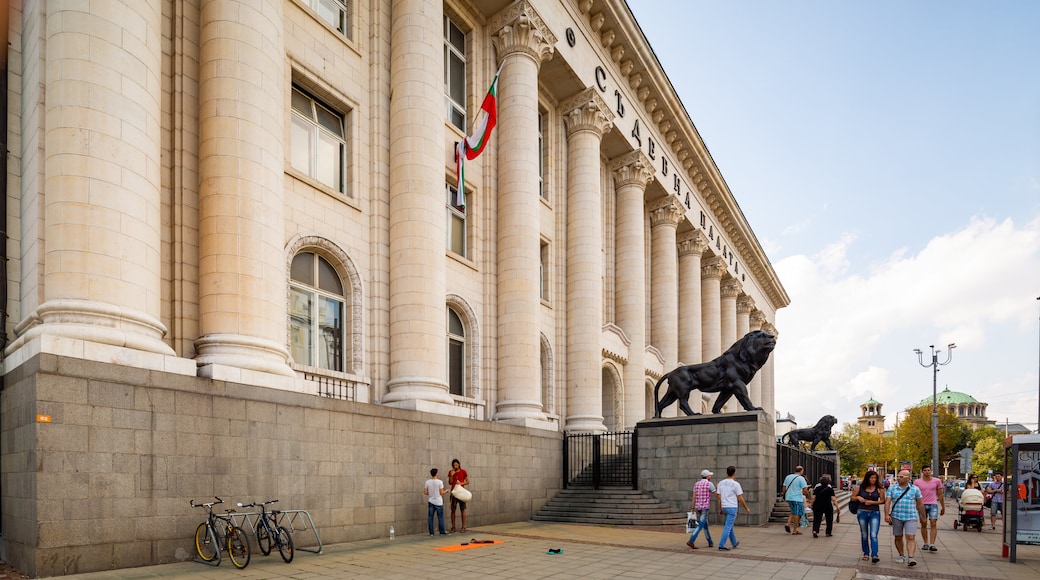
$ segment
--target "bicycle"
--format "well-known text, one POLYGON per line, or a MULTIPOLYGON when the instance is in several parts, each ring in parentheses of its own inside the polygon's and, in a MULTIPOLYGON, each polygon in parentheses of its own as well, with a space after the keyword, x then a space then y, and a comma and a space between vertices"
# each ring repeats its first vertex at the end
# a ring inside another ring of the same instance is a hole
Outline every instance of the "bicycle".
POLYGON ((277 546, 282 559, 289 564, 294 558, 294 547, 292 538, 288 529, 277 524, 277 518, 283 512, 276 510, 266 511, 266 505, 280 501, 276 499, 260 503, 237 504, 239 508, 260 507, 261 513, 257 520, 255 529, 258 546, 265 556, 270 554, 273 546, 277 546))
MULTIPOLYGON (((206 562, 215 562, 214 566, 220 565, 221 551, 226 550, 234 566, 240 569, 245 568, 250 560, 250 551, 248 541, 244 531, 234 523, 230 517, 213 514, 213 506, 224 502, 220 497, 214 497, 218 501, 199 504, 195 504, 193 500, 189 500, 190 507, 203 507, 208 510, 206 520, 198 526, 195 535, 195 543, 199 557, 206 562)), ((235 510, 227 510, 228 514, 235 510)))

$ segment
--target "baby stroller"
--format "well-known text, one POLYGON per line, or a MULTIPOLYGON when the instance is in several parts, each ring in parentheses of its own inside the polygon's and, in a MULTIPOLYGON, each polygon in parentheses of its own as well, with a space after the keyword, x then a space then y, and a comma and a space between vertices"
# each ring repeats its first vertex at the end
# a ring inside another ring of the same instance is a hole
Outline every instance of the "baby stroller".
POLYGON ((980 533, 984 525, 984 496, 981 490, 975 489, 964 489, 958 503, 959 511, 959 520, 954 522, 954 530, 960 525, 965 532, 972 526, 980 533))

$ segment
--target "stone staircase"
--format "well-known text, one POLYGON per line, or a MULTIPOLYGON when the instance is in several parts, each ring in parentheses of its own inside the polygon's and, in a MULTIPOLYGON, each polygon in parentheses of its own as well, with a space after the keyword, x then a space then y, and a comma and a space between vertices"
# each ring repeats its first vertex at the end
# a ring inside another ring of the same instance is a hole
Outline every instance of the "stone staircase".
MULTIPOLYGON (((778 496, 775 502, 768 521, 771 523, 786 523, 787 519, 790 514, 789 506, 782 496, 778 496)), ((844 513, 848 518, 847 507, 851 494, 848 490, 836 491, 836 497, 838 504, 838 513, 844 513)))
POLYGON ((686 514, 673 511, 663 503, 644 492, 628 489, 612 489, 570 488, 562 490, 532 517, 532 521, 543 521, 613 525, 652 526, 686 525, 686 514))

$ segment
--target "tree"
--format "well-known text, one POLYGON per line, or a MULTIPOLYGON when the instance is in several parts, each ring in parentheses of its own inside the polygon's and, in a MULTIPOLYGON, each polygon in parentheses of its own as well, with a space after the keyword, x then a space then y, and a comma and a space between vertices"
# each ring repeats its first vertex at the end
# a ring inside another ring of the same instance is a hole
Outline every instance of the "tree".
POLYGON ((832 437, 832 441, 841 458, 841 470, 843 475, 855 475, 862 476, 868 465, 886 465, 891 459, 893 453, 891 440, 881 435, 863 432, 858 425, 852 423, 843 425, 840 432, 832 437))
MULTIPOLYGON (((932 450, 931 407, 927 405, 909 409, 906 418, 896 427, 896 460, 902 462, 912 461, 914 471, 931 464, 932 450)), ((940 461, 953 457, 970 441, 971 429, 962 421, 943 407, 938 407, 938 441, 940 461)))
POLYGON ((975 444, 972 465, 972 471, 977 474, 980 474, 980 480, 985 480, 989 471, 996 473, 1003 471, 1003 461, 1004 457, 1003 438, 994 437, 990 436, 979 440, 975 444))

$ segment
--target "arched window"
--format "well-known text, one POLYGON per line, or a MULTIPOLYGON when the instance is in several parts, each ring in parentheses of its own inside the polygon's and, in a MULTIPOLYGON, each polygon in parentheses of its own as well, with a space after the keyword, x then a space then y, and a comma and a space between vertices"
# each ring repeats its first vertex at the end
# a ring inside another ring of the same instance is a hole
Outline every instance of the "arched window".
POLYGON ((448 372, 449 392, 454 395, 465 396, 466 343, 465 330, 462 319, 450 306, 447 310, 448 372))
POLYGON ((292 356, 296 363, 335 371, 345 372, 345 329, 350 327, 345 306, 344 286, 335 269, 327 260, 312 252, 301 252, 292 259, 290 274, 290 345, 292 356))

